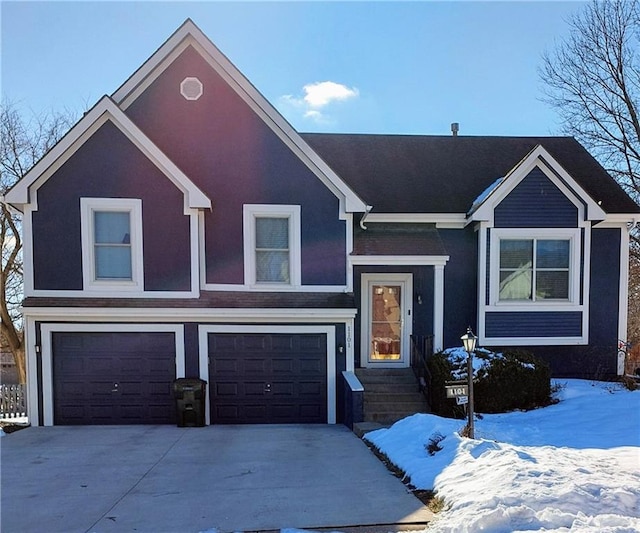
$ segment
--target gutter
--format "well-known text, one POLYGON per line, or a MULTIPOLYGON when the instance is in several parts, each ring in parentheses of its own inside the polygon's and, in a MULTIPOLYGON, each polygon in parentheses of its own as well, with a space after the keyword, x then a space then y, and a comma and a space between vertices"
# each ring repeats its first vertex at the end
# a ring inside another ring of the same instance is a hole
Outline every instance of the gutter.
POLYGON ((373 208, 373 206, 367 205, 366 208, 365 212, 361 219, 359 224, 362 230, 367 230, 367 226, 364 224, 365 220, 373 208))

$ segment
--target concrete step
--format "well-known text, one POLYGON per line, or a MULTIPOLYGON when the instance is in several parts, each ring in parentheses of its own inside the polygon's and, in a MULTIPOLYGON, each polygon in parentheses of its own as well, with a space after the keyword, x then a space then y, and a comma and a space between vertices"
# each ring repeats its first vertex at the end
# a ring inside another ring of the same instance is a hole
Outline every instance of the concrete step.
POLYGON ((363 385, 366 384, 404 383, 416 383, 417 381, 412 369, 356 369, 356 375, 363 385))
POLYGON ((365 406, 368 403, 384 403, 407 402, 424 402, 424 398, 422 394, 414 390, 411 392, 383 392, 385 393, 372 392, 365 390, 364 397, 365 406))
POLYGON ((367 433, 380 429, 389 427, 386 425, 376 422, 367 421, 367 422, 354 423, 353 427, 353 431, 360 439, 367 433))
POLYGON ((416 412, 394 411, 382 413, 374 412, 376 413, 365 413, 365 422, 374 422, 380 424, 384 426, 389 426, 400 420, 412 415, 417 413, 416 412))
POLYGON ((427 412, 427 404, 425 398, 419 390, 416 378, 411 368, 373 368, 375 369, 356 369, 356 374, 364 388, 364 416, 365 422, 373 424, 389 425, 401 419, 419 412, 427 412))
POLYGON ((415 380, 411 383, 362 383, 365 391, 375 393, 415 393, 419 392, 419 388, 418 384, 415 380))
POLYGON ((365 416, 367 412, 374 412, 383 413, 397 411, 401 411, 409 413, 422 412, 426 412, 426 404, 421 401, 409 401, 405 402, 373 403, 365 404, 365 416))

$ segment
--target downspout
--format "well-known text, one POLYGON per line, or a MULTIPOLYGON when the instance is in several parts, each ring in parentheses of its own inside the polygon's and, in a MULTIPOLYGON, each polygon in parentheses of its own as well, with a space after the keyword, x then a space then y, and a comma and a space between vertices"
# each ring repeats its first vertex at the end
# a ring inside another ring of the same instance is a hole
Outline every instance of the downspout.
POLYGON ((365 220, 373 208, 373 206, 367 205, 366 210, 359 223, 360 226, 362 230, 367 230, 367 226, 364 225, 365 220))

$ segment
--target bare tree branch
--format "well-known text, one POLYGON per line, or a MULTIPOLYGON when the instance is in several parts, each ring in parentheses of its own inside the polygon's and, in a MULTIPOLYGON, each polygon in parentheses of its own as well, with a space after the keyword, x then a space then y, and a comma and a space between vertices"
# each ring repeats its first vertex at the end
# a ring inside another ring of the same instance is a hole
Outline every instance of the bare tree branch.
MULTIPOLYGON (((594 0, 568 21, 571 29, 569 37, 557 44, 553 51, 544 53, 539 73, 543 84, 544 100, 557 110, 563 122, 564 132, 575 137, 589 149, 620 185, 636 202, 640 203, 640 80, 640 0, 594 0)), ((640 294, 640 279, 637 263, 640 259, 640 231, 636 228, 630 234, 632 266, 630 281, 630 314, 629 335, 636 335, 635 341, 640 343, 640 328, 631 326, 633 322, 640 325, 640 306, 631 304, 631 296, 640 294)))
MULTIPOLYGON (((0 194, 4 194, 60 139, 73 123, 73 118, 70 113, 52 113, 40 116, 34 116, 27 120, 19 113, 15 105, 10 102, 3 101, 0 105, 0 194)), ((24 339, 20 306, 23 296, 23 274, 21 224, 21 216, 4 205, 0 205, 0 235, 2 239, 2 261, 0 271, 0 345, 13 353, 21 383, 26 380, 26 367, 24 359, 24 339)))

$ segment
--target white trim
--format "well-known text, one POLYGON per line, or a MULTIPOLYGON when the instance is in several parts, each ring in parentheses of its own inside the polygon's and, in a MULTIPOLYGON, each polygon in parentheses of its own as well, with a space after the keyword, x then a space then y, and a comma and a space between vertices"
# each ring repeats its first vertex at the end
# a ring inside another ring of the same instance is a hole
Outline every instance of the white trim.
POLYGON ((200 293, 200 275, 201 269, 200 254, 204 255, 203 249, 200 248, 200 233, 199 216, 200 210, 189 210, 189 225, 190 233, 189 237, 190 243, 190 260, 191 296, 197 298, 200 293))
POLYGON ((596 227, 599 229, 602 228, 613 228, 624 227, 628 228, 637 224, 640 223, 640 213, 628 214, 621 214, 616 213, 612 214, 607 214, 607 218, 603 221, 598 223, 596 227))
POLYGON ((361 273, 361 325, 360 329, 361 343, 360 363, 363 368, 402 368, 410 366, 410 337, 413 331, 413 273, 384 273, 361 273), (399 361, 380 361, 373 362, 369 360, 371 309, 369 294, 371 284, 399 284, 403 292, 401 306, 401 325, 402 329, 401 348, 401 357, 399 361))
POLYGON ((350 265, 386 266, 384 265, 395 266, 401 266, 420 265, 424 266, 439 265, 445 266, 451 256, 434 256, 416 255, 398 256, 376 255, 352 255, 348 258, 350 265))
POLYGON ((243 207, 243 236, 244 258, 244 282, 252 289, 260 289, 270 291, 278 291, 283 289, 298 290, 301 286, 301 218, 299 205, 246 204, 243 207), (257 218, 288 218, 289 256, 289 273, 290 279, 288 283, 273 283, 257 282, 256 277, 256 246, 255 223, 257 218))
POLYGON ((82 118, 6 195, 6 201, 15 205, 24 205, 30 203, 37 207, 36 190, 57 170, 106 122, 110 121, 181 191, 184 195, 185 214, 187 209, 210 208, 212 203, 209 198, 136 126, 106 95, 89 111, 82 118))
POLYGON ((310 293, 314 292, 335 293, 339 293, 350 292, 345 285, 307 285, 293 286, 281 284, 265 285, 216 284, 208 283, 203 285, 202 289, 208 291, 249 292, 303 292, 310 293))
POLYGON ((584 336, 580 337, 491 337, 481 336, 478 341, 480 345, 487 346, 559 346, 584 345, 588 344, 588 340, 584 336))
POLYGON ((27 390, 28 397, 27 402, 28 420, 33 427, 39 425, 39 410, 38 365, 37 361, 38 353, 36 329, 36 321, 25 316, 24 318, 25 328, 25 336, 24 340, 26 368, 27 390))
POLYGON ((580 228, 492 228, 491 233, 490 262, 490 286, 488 310, 500 310, 515 309, 531 311, 556 310, 560 307, 574 309, 580 305, 580 259, 582 255, 582 249, 580 239, 580 228), (551 240, 570 240, 570 251, 568 300, 512 301, 499 301, 500 249, 499 242, 506 239, 513 239, 532 240, 536 239, 551 240))
POLYGON ((187 46, 192 46, 204 59, 266 124, 321 181, 340 201, 342 212, 364 212, 367 206, 348 185, 319 157, 282 116, 202 32, 189 18, 113 95, 113 99, 125 110, 175 59, 187 46))
POLYGON ((437 229, 463 229, 467 223, 467 219, 465 213, 372 213, 367 214, 367 222, 376 223, 408 223, 435 224, 437 229))
MULTIPOLYGON (((629 244, 630 236, 627 228, 620 228, 620 261, 619 284, 619 304, 618 327, 618 340, 628 341, 628 312, 629 268, 629 244)), ((617 375, 624 375, 624 363, 621 365, 617 365, 617 375)))
POLYGON ((143 246, 142 213, 142 200, 127 198, 80 198, 80 211, 82 254, 83 288, 86 291, 130 291, 138 294, 144 292, 144 269, 143 246), (114 280, 98 279, 96 275, 95 253, 94 252, 95 237, 94 212, 125 212, 129 214, 131 262, 131 280, 114 280))
POLYGON ((438 353, 444 349, 444 269, 444 265, 434 265, 434 290, 433 317, 434 353, 438 353))
POLYGON ((605 220, 607 215, 597 203, 586 192, 541 145, 537 145, 525 158, 514 167, 469 216, 468 221, 488 221, 493 225, 495 207, 537 166, 553 184, 558 187, 562 192, 578 209, 578 224, 583 220, 605 220))
POLYGON ((34 293, 34 274, 33 251, 33 235, 32 222, 33 208, 29 205, 25 207, 22 219, 22 233, 23 247, 22 251, 23 255, 23 290, 26 298, 34 293))
MULTIPOLYGON (((52 332, 106 332, 112 333, 123 332, 171 332, 175 334, 176 361, 176 378, 185 377, 184 329, 182 325, 163 324, 119 324, 115 323, 91 324, 61 323, 49 323, 41 325, 41 351, 42 373, 43 409, 43 426, 54 426, 53 371, 52 332)), ((37 376, 34 381, 29 383, 31 389, 38 391, 37 376)), ((39 421, 35 418, 31 420, 32 425, 38 425, 39 421)))
MULTIPOLYGON (((265 326, 243 325, 202 325, 198 327, 199 348, 200 378, 209 381, 208 348, 208 333, 280 333, 291 334, 320 333, 326 335, 327 384, 327 424, 336 424, 336 339, 335 326, 317 326, 273 325, 265 326)), ((210 387, 207 387, 206 410, 206 424, 211 424, 210 411, 210 387)))
POLYGON ((313 323, 342 322, 354 319, 357 313, 357 309, 291 308, 188 308, 133 308, 115 307, 111 308, 73 307, 24 307, 23 312, 24 318, 31 318, 42 321, 47 320, 72 320, 76 322, 108 321, 113 322, 191 322, 214 321, 253 323, 257 324, 275 322, 309 322, 313 323))

